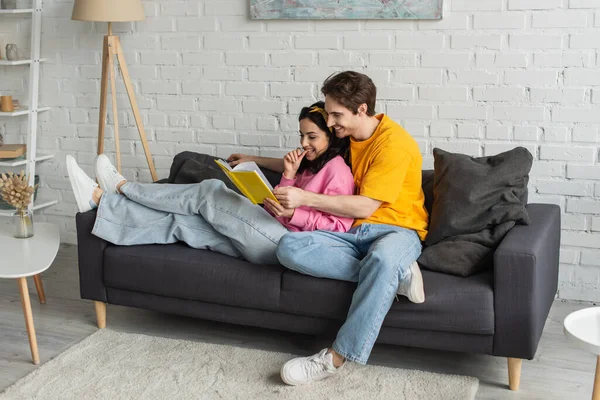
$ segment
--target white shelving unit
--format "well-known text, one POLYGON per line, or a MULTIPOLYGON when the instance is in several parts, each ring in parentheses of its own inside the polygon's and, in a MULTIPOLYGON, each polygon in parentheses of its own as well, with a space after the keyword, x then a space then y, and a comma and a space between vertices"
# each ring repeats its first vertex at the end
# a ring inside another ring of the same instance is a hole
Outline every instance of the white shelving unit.
MULTIPOLYGON (((27 59, 10 61, 4 59, 0 61, 0 67, 9 68, 7 67, 29 65, 29 105, 13 112, 0 112, 0 118, 19 118, 24 115, 28 115, 27 134, 27 151, 25 159, 0 161, 0 167, 16 167, 25 165, 30 185, 34 185, 35 177, 36 163, 53 158, 52 154, 37 154, 38 113, 50 110, 50 107, 39 107, 39 87, 40 65, 45 59, 40 58, 42 10, 42 0, 33 0, 33 9, 0 10, 0 20, 5 15, 22 14, 26 17, 32 17, 31 30, 31 56, 27 59)), ((42 199, 38 198, 29 206, 35 211, 54 205, 59 201, 51 199, 42 199)), ((0 216, 11 216, 15 210, 0 210, 0 216)))

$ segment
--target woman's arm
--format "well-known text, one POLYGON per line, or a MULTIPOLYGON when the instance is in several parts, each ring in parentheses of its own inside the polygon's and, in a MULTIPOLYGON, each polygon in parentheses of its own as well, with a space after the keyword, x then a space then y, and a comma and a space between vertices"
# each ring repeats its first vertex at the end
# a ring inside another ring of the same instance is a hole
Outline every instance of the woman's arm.
POLYGON ((253 161, 260 167, 272 170, 276 172, 284 173, 284 162, 282 158, 275 158, 256 156, 237 153, 233 153, 228 157, 227 162, 233 167, 239 164, 239 163, 253 161))

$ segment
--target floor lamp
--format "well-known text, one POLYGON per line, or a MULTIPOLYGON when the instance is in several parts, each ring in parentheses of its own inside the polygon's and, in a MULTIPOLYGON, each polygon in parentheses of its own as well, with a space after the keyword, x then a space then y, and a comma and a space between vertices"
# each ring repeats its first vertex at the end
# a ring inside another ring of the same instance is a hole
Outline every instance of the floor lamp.
POLYGON ((121 73, 126 89, 153 181, 158 179, 147 141, 141 117, 120 42, 119 37, 112 34, 112 22, 128 22, 145 20, 145 17, 141 0, 75 0, 72 16, 72 20, 99 22, 108 22, 108 34, 104 36, 102 56, 102 66, 99 120, 98 143, 97 153, 101 155, 104 151, 104 133, 106 122, 106 108, 107 96, 109 81, 111 87, 117 169, 121 172, 121 163, 116 94, 116 87, 114 67, 115 58, 119 65, 121 73))

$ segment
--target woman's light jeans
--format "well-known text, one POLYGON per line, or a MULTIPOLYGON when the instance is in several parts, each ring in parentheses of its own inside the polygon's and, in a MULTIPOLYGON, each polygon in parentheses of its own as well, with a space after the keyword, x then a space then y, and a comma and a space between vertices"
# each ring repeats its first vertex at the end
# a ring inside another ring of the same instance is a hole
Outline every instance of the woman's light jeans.
POLYGON ((261 207, 253 204, 246 198, 227 188, 222 181, 212 179, 193 184, 146 184, 127 182, 120 188, 124 195, 116 194, 104 194, 99 203, 93 234, 109 242, 120 245, 164 244, 182 241, 194 248, 211 250, 259 264, 277 264, 276 247, 280 238, 289 231, 261 207))

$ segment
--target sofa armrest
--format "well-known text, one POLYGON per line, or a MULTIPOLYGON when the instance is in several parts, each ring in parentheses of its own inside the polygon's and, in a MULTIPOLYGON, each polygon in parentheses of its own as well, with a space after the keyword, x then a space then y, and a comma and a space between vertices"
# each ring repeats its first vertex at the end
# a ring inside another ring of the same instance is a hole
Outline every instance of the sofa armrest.
POLYGON ((546 204, 528 204, 527 208, 531 221, 530 225, 518 225, 509 231, 494 254, 494 299, 495 316, 494 355, 526 359, 533 359, 549 312, 557 292, 561 227, 561 214, 559 206, 546 204))
POLYGON ((78 256, 80 287, 80 294, 82 299, 86 299, 107 302, 106 289, 104 285, 103 276, 104 251, 109 243, 95 236, 91 233, 95 222, 97 209, 81 213, 76 214, 76 223, 78 246, 78 256))

